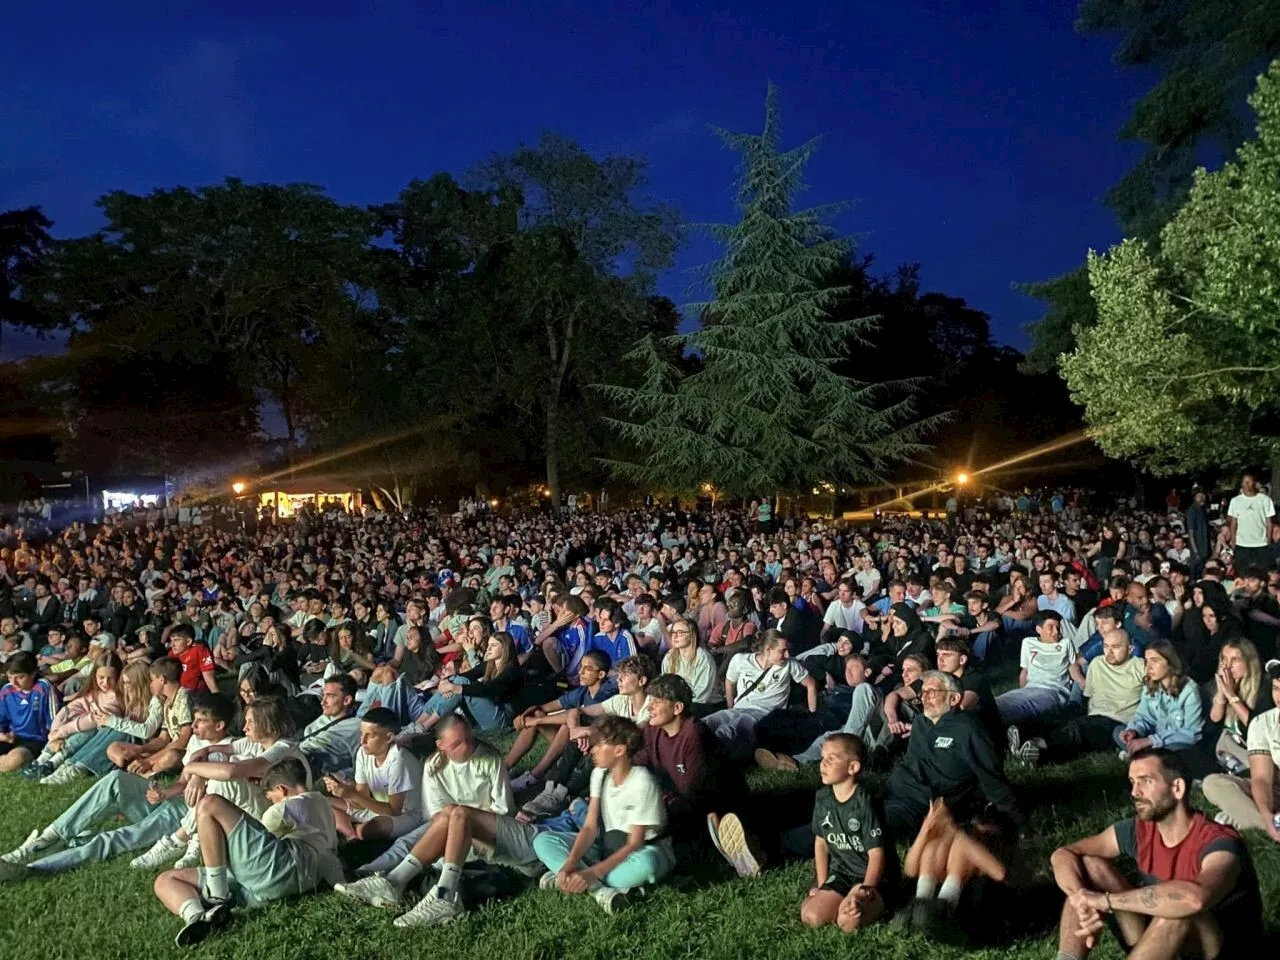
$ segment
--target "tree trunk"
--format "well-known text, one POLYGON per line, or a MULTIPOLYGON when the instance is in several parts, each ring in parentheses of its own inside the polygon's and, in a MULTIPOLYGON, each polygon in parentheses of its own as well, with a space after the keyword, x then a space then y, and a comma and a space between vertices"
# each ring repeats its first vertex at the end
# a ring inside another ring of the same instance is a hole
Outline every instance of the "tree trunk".
POLYGON ((558 453, 556 445, 556 412, 553 408, 548 410, 547 419, 546 444, 546 477, 553 515, 557 517, 561 516, 561 490, 559 474, 558 453))

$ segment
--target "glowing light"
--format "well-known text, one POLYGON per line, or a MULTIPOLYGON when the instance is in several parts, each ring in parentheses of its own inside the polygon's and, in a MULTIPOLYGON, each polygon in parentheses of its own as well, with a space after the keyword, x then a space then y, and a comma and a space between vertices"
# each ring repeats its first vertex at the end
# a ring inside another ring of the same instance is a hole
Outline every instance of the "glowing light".
POLYGON ((711 483, 708 482, 703 484, 702 488, 705 493, 711 493, 714 488, 711 483))
POLYGON ((495 509, 499 504, 499 500, 496 498, 489 500, 489 505, 495 509))
POLYGON ((246 484, 241 481, 237 481, 232 484, 232 490, 235 495, 239 496, 246 490, 246 484))
POLYGON ((962 486, 968 483, 970 478, 968 474, 964 472, 957 473, 956 480, 957 484, 962 486))

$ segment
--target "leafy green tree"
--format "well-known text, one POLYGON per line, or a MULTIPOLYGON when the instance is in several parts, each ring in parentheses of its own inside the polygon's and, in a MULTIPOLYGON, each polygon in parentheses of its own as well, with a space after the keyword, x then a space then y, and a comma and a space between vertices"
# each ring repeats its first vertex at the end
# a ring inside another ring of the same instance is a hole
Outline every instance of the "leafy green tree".
MULTIPOLYGON (((1082 0, 1076 28, 1085 34, 1120 35, 1115 59, 1120 65, 1154 72, 1159 79, 1138 103, 1120 133, 1121 139, 1140 142, 1145 150, 1135 165, 1107 194, 1106 200, 1117 216, 1124 236, 1153 241, 1187 196, 1193 172, 1207 152, 1226 157, 1249 135, 1242 108, 1259 70, 1280 53, 1280 5, 1270 0, 1082 0)), ((1085 329, 1098 320, 1088 292, 1089 278, 1084 265, 1060 278, 1023 287, 1028 294, 1048 302, 1046 316, 1029 329, 1033 341, 1027 364, 1037 370, 1053 369, 1060 354, 1073 348, 1075 328, 1085 329)))
POLYGON ((1257 115, 1257 138, 1241 146, 1234 160, 1215 173, 1198 170, 1187 202, 1161 232, 1159 247, 1136 239, 1127 240, 1103 256, 1090 254, 1089 273, 1100 316, 1096 327, 1080 331, 1077 349, 1061 361, 1073 398, 1084 406, 1087 421, 1102 450, 1113 456, 1129 458, 1160 474, 1246 464, 1264 455, 1274 463, 1280 460, 1280 191, 1280 61, 1275 62, 1249 100, 1257 115))
POLYGON ((834 319, 831 311, 848 289, 831 283, 834 272, 847 261, 849 245, 825 223, 834 206, 795 211, 792 204, 816 140, 787 151, 781 149, 776 89, 769 87, 763 133, 756 135, 721 132, 722 139, 743 157, 738 190, 739 223, 713 228, 725 255, 708 270, 715 299, 701 306, 702 328, 667 341, 701 358, 701 369, 685 376, 653 336, 642 339, 630 356, 644 371, 638 386, 604 385, 601 393, 621 408, 622 417, 608 421, 638 454, 632 461, 614 457, 606 461, 620 478, 688 489, 707 481, 742 496, 807 487, 816 480, 863 481, 878 479, 889 465, 921 450, 924 424, 913 422, 909 398, 890 398, 898 385, 862 383, 841 375, 836 368, 853 343, 861 342, 874 326, 873 318, 834 319))

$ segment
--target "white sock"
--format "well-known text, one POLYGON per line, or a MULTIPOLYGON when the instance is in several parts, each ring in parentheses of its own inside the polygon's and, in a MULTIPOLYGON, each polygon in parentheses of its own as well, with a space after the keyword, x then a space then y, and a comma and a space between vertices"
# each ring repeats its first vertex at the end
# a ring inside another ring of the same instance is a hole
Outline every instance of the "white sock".
POLYGON ((916 899, 928 900, 933 898, 937 890, 937 880, 931 876, 922 874, 917 878, 916 893, 916 899))
POLYGON ((198 896, 187 900, 180 906, 179 913, 180 918, 186 923, 190 923, 203 915, 206 909, 204 902, 198 896))
POLYGON ((938 899, 949 903, 954 906, 958 905, 961 895, 963 887, 963 881, 956 877, 952 876, 948 876, 944 881, 938 893, 938 899))
POLYGON ((410 854, 399 864, 387 873, 386 878, 392 885, 400 889, 404 889, 418 876, 423 872, 424 866, 416 857, 410 854))
POLYGON ((456 891, 462 876, 462 865, 445 862, 441 870, 441 874, 436 887, 437 896, 443 899, 451 899, 456 895, 456 891))
POLYGON ((57 841, 61 838, 52 825, 43 829, 39 835, 39 839, 44 842, 52 842, 57 841))
POLYGON ((229 880, 226 866, 213 867, 207 866, 203 870, 204 890, 210 900, 223 901, 229 899, 229 880))

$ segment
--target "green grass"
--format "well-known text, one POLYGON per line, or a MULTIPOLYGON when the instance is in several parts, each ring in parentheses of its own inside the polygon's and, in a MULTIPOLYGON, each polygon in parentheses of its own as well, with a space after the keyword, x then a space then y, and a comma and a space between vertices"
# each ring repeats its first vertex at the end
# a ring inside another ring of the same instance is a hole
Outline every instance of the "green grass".
MULTIPOLYGON (((999 950, 963 951, 940 947, 915 936, 896 937, 884 924, 847 938, 834 929, 808 930, 798 920, 799 904, 811 882, 811 866, 797 862, 769 871, 755 881, 742 881, 720 863, 699 863, 682 872, 689 878, 658 888, 647 901, 615 917, 605 916, 591 899, 527 890, 510 899, 485 905, 457 923, 440 928, 401 931, 391 925, 392 914, 360 907, 330 892, 240 915, 228 932, 191 952, 194 957, 388 958, 414 956, 485 960, 618 957, 638 958, 838 958, 1053 957, 1057 942, 1049 933, 999 950)), ((180 952, 171 943, 180 921, 168 914, 150 892, 154 874, 128 869, 126 857, 64 874, 0 886, 0 939, 13 956, 129 958, 170 957, 180 952)), ((1063 766, 1010 772, 1032 822, 1021 853, 1039 880, 1048 878, 1048 853, 1065 840, 1094 832, 1129 813, 1123 767, 1114 755, 1097 755, 1063 766)), ((83 786, 50 788, 12 777, 0 777, 0 848, 7 851, 66 807, 83 786)), ((1280 901, 1280 848, 1255 832, 1248 837, 1262 881, 1269 926, 1276 927, 1275 907, 1280 901)), ((753 771, 749 781, 754 793, 816 785, 813 771, 790 776, 753 771)), ((1122 955, 1109 941, 1095 956, 1115 958, 1122 955)))

